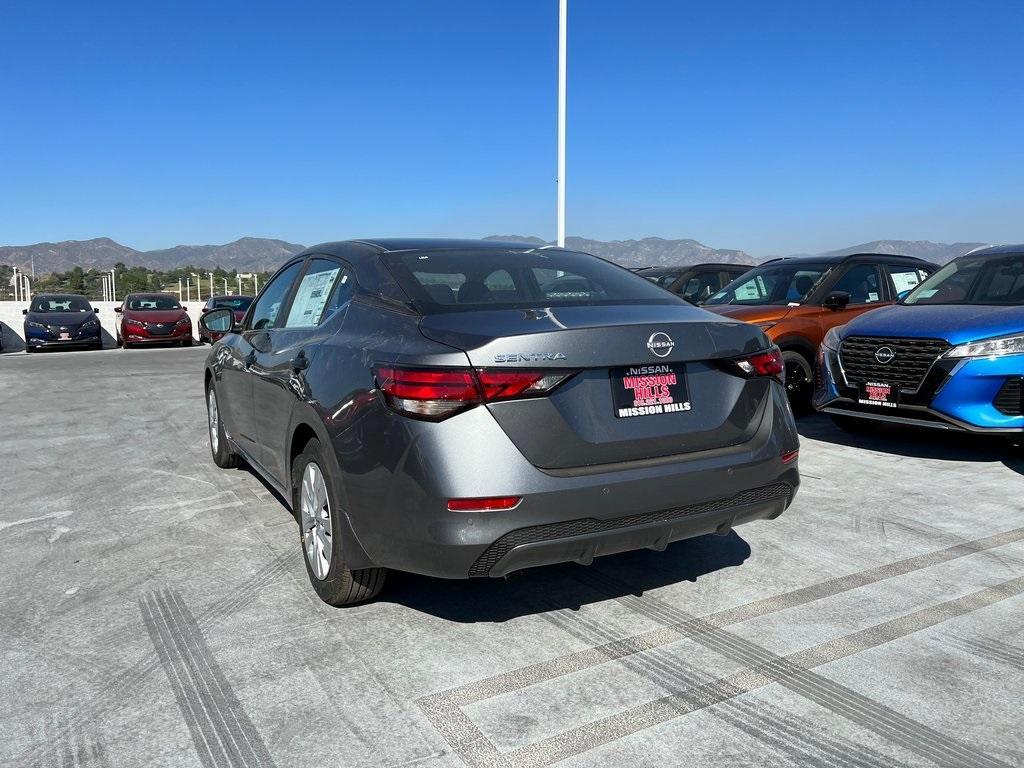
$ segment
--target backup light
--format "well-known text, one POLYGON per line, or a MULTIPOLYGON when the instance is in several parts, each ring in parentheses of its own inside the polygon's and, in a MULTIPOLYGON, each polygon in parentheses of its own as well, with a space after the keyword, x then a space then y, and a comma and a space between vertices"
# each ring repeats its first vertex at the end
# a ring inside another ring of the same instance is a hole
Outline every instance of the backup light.
POLYGON ((997 357, 1018 354, 1024 354, 1024 335, 1015 335, 995 338, 958 345, 946 353, 947 358, 991 357, 997 357))

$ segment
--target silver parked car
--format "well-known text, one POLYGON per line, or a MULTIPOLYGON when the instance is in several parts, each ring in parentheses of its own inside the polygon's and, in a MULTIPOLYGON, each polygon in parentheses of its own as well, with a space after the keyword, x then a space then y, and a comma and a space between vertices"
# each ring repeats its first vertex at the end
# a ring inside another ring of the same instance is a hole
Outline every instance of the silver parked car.
POLYGON ((796 494, 798 437, 782 383, 782 356, 757 327, 707 313, 627 270, 593 256, 561 249, 504 242, 388 239, 332 243, 311 247, 281 267, 239 323, 230 309, 214 309, 201 319, 207 333, 224 334, 209 353, 205 373, 211 447, 215 463, 226 468, 243 459, 291 502, 310 579, 320 598, 336 606, 374 597, 390 568, 449 578, 501 577, 525 568, 569 561, 588 563, 597 556, 641 548, 662 549, 671 542, 782 514, 796 494))

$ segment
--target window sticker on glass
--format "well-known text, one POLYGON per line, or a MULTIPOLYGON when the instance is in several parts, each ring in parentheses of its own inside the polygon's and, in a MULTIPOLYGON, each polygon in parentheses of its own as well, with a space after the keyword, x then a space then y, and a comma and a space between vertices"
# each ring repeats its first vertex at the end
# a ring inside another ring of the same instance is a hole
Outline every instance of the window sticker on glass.
POLYGON ((867 295, 867 303, 877 302, 879 299, 879 294, 875 292, 869 292, 867 295))
POLYGON ((285 324, 286 328, 303 327, 311 327, 318 324, 330 295, 334 281, 339 272, 340 268, 305 275, 298 288, 285 324))
POLYGON ((908 271, 906 272, 890 272, 897 294, 899 294, 912 289, 918 285, 920 281, 917 271, 908 271))

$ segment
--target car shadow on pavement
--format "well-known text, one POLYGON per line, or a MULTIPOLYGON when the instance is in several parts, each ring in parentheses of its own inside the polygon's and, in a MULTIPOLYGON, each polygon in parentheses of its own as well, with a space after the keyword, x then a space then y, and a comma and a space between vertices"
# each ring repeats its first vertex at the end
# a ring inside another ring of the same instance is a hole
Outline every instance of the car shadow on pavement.
POLYGON ((387 586, 378 601, 394 603, 444 619, 462 623, 495 622, 562 609, 577 610, 585 605, 631 595, 684 581, 693 581, 721 569, 739 566, 749 557, 752 548, 733 530, 725 536, 707 535, 670 544, 663 552, 641 550, 597 558, 592 566, 584 566, 572 563, 526 570, 509 579, 446 580, 396 572, 389 572, 387 586))
POLYGON ((999 462, 1018 474, 1024 474, 1024 446, 1012 444, 1005 436, 950 432, 922 427, 912 427, 867 421, 863 432, 847 432, 836 426, 828 415, 815 413, 797 420, 798 431, 803 438, 901 456, 950 461, 993 463, 999 462))

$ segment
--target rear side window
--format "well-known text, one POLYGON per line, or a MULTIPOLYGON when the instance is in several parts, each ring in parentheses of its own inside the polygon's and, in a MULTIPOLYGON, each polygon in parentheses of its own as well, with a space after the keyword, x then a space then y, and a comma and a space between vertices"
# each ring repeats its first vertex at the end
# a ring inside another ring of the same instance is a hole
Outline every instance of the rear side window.
MULTIPOLYGON (((351 282, 351 277, 339 263, 326 259, 312 259, 295 292, 284 327, 289 328, 306 328, 318 326, 328 314, 328 305, 335 300, 335 287, 340 280, 347 284, 351 282)), ((331 309, 337 309, 337 305, 333 304, 331 309)))
POLYGON ((413 298, 418 310, 424 313, 495 308, 525 308, 595 304, 648 303, 673 304, 679 301, 642 277, 590 255, 567 251, 546 249, 515 250, 493 249, 416 251, 386 254, 383 258, 402 288, 413 298))
POLYGON ((903 265, 887 265, 887 270, 889 274, 896 297, 901 298, 919 285, 928 276, 928 272, 920 268, 903 265))

